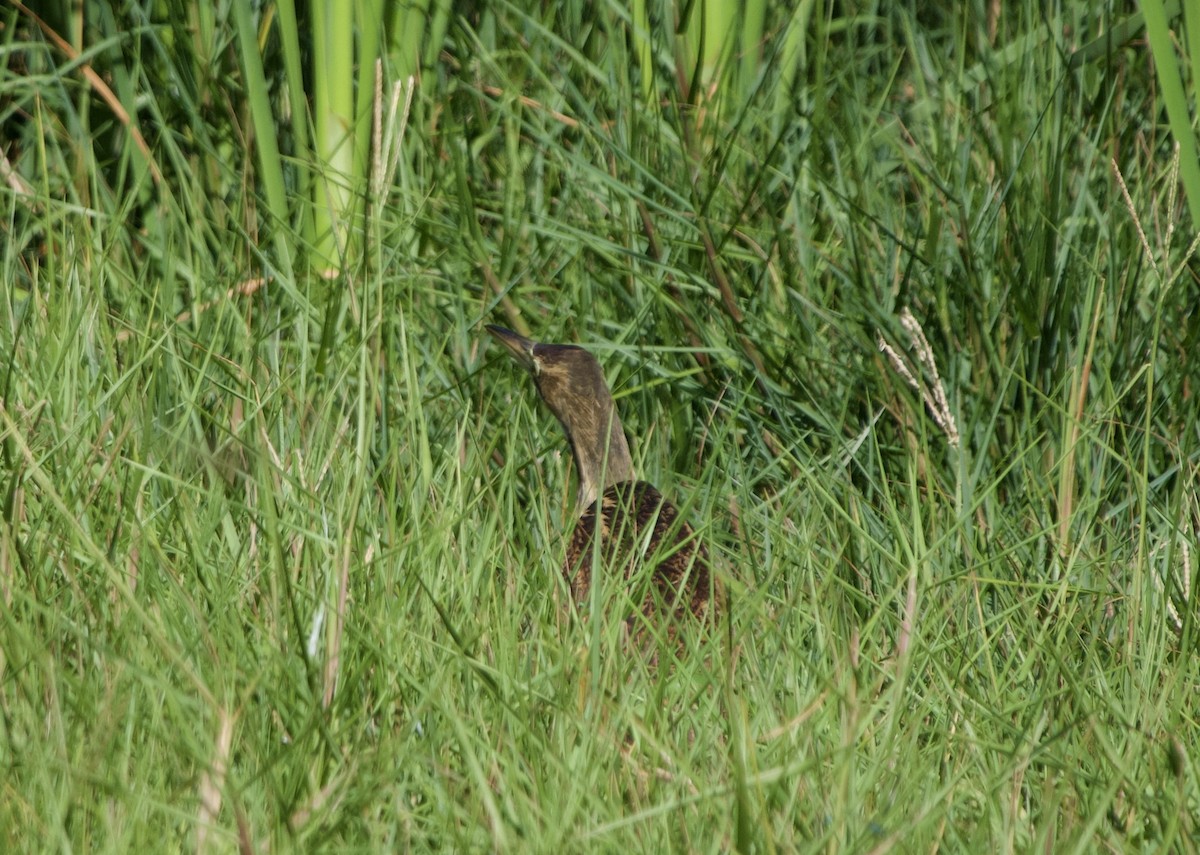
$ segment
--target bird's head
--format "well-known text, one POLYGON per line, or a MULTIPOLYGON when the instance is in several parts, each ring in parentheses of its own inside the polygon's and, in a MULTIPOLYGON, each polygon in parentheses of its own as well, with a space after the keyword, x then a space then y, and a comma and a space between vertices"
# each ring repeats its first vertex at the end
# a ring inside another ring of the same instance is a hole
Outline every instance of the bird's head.
POLYGON ((488 324, 487 329, 517 361, 529 370, 539 393, 566 431, 581 477, 581 497, 595 499, 595 489, 603 485, 633 478, 633 471, 627 444, 615 406, 598 361, 584 348, 573 345, 537 343, 503 327, 488 324))
POLYGON ((573 432, 585 426, 586 421, 595 423, 595 432, 599 433, 601 417, 606 421, 613 411, 613 401, 599 364, 593 355, 583 348, 575 345, 537 343, 503 327, 488 325, 487 330, 501 342, 512 356, 530 372, 540 395, 568 431, 573 432))

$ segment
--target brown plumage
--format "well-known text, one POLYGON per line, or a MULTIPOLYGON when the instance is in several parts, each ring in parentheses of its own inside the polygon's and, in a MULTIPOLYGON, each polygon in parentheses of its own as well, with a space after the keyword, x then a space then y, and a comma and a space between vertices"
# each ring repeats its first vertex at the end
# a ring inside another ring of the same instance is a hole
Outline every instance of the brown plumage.
MULTIPOLYGON (((652 623, 689 616, 711 621, 715 616, 714 581, 710 573, 707 552, 690 526, 652 484, 636 480, 626 438, 599 364, 591 354, 578 346, 536 343, 502 327, 488 325, 488 329, 533 376, 538 392, 562 425, 570 444, 579 478, 577 510, 580 515, 568 543, 563 569, 576 604, 588 605, 596 557, 607 571, 621 574, 645 618, 652 623), (596 542, 597 517, 600 537, 596 542)), ((638 618, 631 616, 629 622, 632 630, 638 618)))

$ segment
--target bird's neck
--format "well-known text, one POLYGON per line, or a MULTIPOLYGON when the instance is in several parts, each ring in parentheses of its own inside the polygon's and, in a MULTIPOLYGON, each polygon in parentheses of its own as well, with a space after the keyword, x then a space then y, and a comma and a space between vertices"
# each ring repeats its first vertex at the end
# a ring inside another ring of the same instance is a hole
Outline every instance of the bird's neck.
POLYGON ((615 484, 634 479, 633 463, 621 422, 611 402, 608 407, 599 407, 587 420, 577 424, 564 424, 569 438, 579 479, 579 489, 576 512, 581 516, 607 488, 615 484))

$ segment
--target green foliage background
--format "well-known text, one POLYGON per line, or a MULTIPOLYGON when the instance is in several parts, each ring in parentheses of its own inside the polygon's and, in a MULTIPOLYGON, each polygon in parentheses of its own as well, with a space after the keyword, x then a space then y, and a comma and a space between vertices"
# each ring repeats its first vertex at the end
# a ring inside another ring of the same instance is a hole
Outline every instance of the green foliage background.
POLYGON ((1200 825, 1197 724, 1198 340, 1193 102, 1195 12, 1169 4, 1085 3, 825 3, 719 9, 714 4, 514 3, 339 4, 341 37, 317 26, 320 3, 6 3, 0 7, 3 246, 0 310, 0 845, 6 850, 197 850, 1196 851, 1200 825), (671 668, 651 669, 623 652, 616 627, 566 622, 559 562, 573 494, 563 439, 530 385, 481 334, 485 321, 592 348, 604 363, 642 472, 675 498, 707 540, 732 597, 729 625, 671 668), (347 161, 323 148, 318 127, 357 128, 347 161), (341 80, 314 59, 337 47, 341 80), (313 96, 319 84, 345 96, 339 108, 313 96))

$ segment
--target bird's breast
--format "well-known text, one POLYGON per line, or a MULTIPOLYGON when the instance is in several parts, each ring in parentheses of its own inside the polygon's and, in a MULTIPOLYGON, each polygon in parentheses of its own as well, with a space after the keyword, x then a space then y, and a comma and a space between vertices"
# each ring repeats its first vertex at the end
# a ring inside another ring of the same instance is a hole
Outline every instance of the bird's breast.
POLYGON ((629 585, 629 593, 642 603, 647 618, 681 616, 689 612, 699 617, 708 612, 712 593, 707 553, 692 528, 679 516, 678 511, 653 485, 643 481, 626 481, 611 486, 587 508, 578 521, 569 541, 563 569, 576 602, 586 604, 598 572, 606 574, 605 579, 619 578, 629 585))

